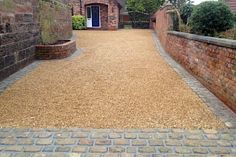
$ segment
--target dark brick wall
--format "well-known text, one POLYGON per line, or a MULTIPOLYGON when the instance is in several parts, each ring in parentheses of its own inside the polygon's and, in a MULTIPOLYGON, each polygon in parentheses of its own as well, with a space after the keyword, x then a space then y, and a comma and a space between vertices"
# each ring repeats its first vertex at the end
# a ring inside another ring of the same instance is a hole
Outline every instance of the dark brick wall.
MULTIPOLYGON (((42 27, 42 18, 45 22, 44 18, 48 17, 47 11, 50 10, 50 16, 57 25, 53 25, 50 30, 48 34, 52 39, 54 41, 58 39, 66 39, 70 37, 72 33, 71 18, 71 12, 68 6, 62 9, 60 7, 50 4, 50 7, 44 8, 44 10, 41 10, 40 9, 39 0, 0 0, 0 81, 7 77, 13 73, 34 61, 35 55, 35 45, 43 41, 42 37, 43 38, 42 34, 44 34, 42 27), (43 15, 39 16, 40 10, 43 15)), ((67 4, 67 0, 60 0, 60 3, 67 4)))
POLYGON ((232 41, 216 38, 207 37, 185 33, 179 32, 168 32, 168 29, 172 27, 172 23, 167 11, 172 8, 170 6, 166 6, 160 10, 155 14, 156 17, 156 21, 153 25, 158 35, 163 46, 168 53, 177 61, 182 65, 213 93, 224 102, 233 110, 236 112, 236 41, 232 41))
POLYGON ((1 80, 20 69, 21 68, 30 63, 34 60, 35 50, 34 46, 39 40, 39 26, 36 17, 33 15, 36 11, 36 4, 37 4, 35 0, 23 0, 19 1, 8 0, 7 5, 5 0, 0 2, 0 59, 0 80, 1 80), (2 4, 5 3, 5 5, 2 4))

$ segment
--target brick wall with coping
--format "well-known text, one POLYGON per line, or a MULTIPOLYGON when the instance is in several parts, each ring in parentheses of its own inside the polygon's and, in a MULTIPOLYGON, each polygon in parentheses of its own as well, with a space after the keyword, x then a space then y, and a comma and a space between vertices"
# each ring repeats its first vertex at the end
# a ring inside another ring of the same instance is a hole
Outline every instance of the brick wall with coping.
POLYGON ((213 93, 218 97, 232 109, 236 112, 236 41, 196 35, 180 32, 168 31, 172 26, 172 22, 170 17, 167 12, 172 8, 170 5, 167 5, 155 13, 156 23, 153 23, 154 28, 158 35, 163 46, 168 53, 177 61, 182 65, 213 93))
MULTIPOLYGON (((39 43, 41 38, 40 31, 41 30, 39 22, 39 0, 4 0, 2 1, 0 0, 0 81, 22 68, 29 64, 33 62, 35 57, 35 45, 39 43)), ((61 23, 66 23, 62 29, 54 29, 55 33, 58 31, 72 32, 70 17, 69 19, 68 15, 70 14, 62 14, 54 16, 59 18, 57 20, 61 23), (67 20, 62 21, 66 18, 67 20)), ((69 38, 68 33, 64 33, 67 35, 65 38, 69 38)), ((63 3, 67 3, 67 0, 64 0, 63 3)), ((52 4, 52 8, 55 8, 52 4)), ((67 10, 71 13, 69 9, 67 10)), ((53 12, 56 14, 58 12, 53 12)), ((63 33, 61 33, 63 37, 63 33)))

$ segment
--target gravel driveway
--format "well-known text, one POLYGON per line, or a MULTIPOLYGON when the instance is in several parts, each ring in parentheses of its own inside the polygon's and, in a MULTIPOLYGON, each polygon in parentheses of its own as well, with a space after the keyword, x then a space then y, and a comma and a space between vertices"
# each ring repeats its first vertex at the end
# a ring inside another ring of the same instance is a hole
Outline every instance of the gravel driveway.
POLYGON ((43 62, 40 66, 22 78, 0 95, 0 127, 68 127, 91 128, 188 128, 192 129, 197 128, 225 128, 224 124, 219 120, 215 116, 181 78, 161 57, 157 52, 150 30, 121 30, 117 31, 77 31, 78 40, 77 45, 84 50, 81 55, 70 60, 50 61, 43 62))

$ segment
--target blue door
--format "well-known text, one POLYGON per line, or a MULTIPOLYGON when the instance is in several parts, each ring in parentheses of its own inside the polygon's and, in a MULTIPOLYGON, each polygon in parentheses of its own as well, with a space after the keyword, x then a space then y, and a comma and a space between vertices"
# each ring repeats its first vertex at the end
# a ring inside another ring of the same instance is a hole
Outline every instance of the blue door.
POLYGON ((90 7, 92 8, 92 27, 99 27, 100 25, 100 19, 99 10, 99 6, 94 6, 90 7))

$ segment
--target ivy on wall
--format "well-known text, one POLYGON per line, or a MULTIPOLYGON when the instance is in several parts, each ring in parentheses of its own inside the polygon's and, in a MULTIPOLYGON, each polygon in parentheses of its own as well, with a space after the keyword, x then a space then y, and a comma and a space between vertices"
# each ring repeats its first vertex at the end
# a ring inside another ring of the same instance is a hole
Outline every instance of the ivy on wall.
POLYGON ((8 11, 8 12, 16 10, 15 9, 15 2, 12 0, 2 0, 4 1, 0 1, 0 11, 8 11))

